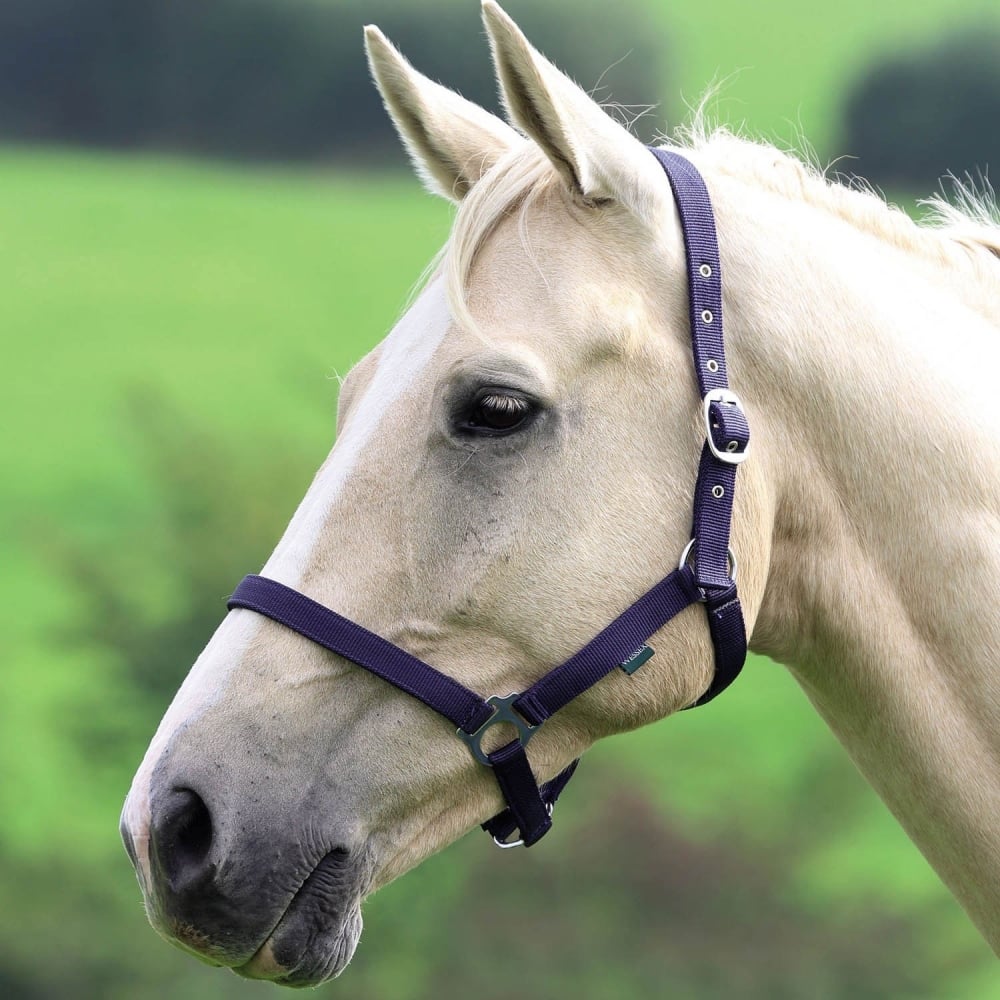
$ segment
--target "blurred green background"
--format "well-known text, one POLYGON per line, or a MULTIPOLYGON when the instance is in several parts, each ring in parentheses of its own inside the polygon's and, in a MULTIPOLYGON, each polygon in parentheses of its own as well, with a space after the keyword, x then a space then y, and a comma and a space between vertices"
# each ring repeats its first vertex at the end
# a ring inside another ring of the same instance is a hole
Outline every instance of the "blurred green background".
MULTIPOLYGON (((452 210, 420 191, 365 79, 360 26, 376 20, 420 67, 485 102, 494 92, 476 0, 215 0, 91 0, 6 0, 0 11, 0 281, 5 392, 2 396, 3 641, 8 665, 0 725, 0 997, 242 997, 276 990, 203 967, 159 940, 145 922, 137 886, 117 837, 117 817, 132 774, 169 699, 223 612, 223 599, 238 579, 261 565, 332 442, 337 379, 392 326, 423 266, 447 236, 452 210)), ((936 998, 1000 998, 996 960, 779 666, 753 659, 740 683, 710 708, 596 746, 566 799, 555 832, 531 852, 496 852, 480 834, 467 838, 370 900, 356 962, 324 994, 390 1000, 431 997, 936 998)), ((824 162, 849 153, 839 168, 864 173, 905 204, 933 190, 944 171, 976 174, 1000 159, 1000 11, 993 0, 842 0, 837 4, 700 2, 508 0, 507 8, 551 56, 605 101, 662 103, 636 125, 648 132, 681 122, 712 81, 724 81, 715 115, 788 145, 806 137, 824 162)))

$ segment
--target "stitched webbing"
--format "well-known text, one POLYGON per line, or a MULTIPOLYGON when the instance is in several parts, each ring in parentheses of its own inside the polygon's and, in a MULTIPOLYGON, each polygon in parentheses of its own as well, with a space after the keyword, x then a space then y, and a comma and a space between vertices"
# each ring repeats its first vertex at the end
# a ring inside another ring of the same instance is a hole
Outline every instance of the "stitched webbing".
POLYGON ((456 681, 401 648, 291 588, 271 579, 249 574, 242 580, 228 601, 228 608, 244 608, 258 612, 284 625, 316 643, 366 669, 416 698, 466 732, 473 732, 489 719, 494 711, 483 699, 456 681))
POLYGON ((525 691, 514 703, 514 708, 533 725, 539 725, 556 712, 624 662, 646 643, 648 639, 687 606, 700 599, 689 567, 684 567, 674 571, 635 602, 584 647, 561 665, 550 671, 525 691))

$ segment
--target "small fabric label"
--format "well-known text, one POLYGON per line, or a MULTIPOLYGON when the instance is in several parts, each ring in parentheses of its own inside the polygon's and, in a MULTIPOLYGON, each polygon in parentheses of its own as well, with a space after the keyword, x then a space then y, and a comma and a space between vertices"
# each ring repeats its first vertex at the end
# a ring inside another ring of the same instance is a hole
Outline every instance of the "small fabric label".
POLYGON ((630 675, 634 673, 653 656, 655 651, 647 645, 643 645, 629 656, 625 661, 620 664, 621 669, 630 675))

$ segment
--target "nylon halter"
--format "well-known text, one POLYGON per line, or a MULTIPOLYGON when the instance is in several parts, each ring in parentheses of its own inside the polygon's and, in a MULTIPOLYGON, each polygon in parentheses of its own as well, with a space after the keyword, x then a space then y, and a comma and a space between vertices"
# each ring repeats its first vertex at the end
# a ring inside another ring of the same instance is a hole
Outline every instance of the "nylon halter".
POLYGON ((548 783, 539 786, 527 759, 526 746, 547 719, 615 669, 632 675, 655 654, 647 640, 690 604, 703 603, 714 650, 715 672, 710 687, 692 706, 706 704, 736 678, 746 657, 745 628, 734 579, 736 566, 728 543, 737 466, 748 456, 749 428, 738 397, 729 390, 723 338, 721 272, 713 212, 705 184, 693 164, 676 153, 651 148, 670 181, 680 217, 686 252, 693 354, 706 436, 695 487, 692 535, 677 568, 625 610, 582 649, 520 693, 484 698, 397 646, 279 582, 252 574, 244 578, 228 601, 228 608, 252 609, 376 675, 420 701, 451 722, 477 762, 492 769, 508 807, 482 826, 501 847, 534 844, 550 829, 552 805, 576 768, 577 760, 548 783), (514 726, 517 737, 489 754, 483 748, 484 735, 499 723, 514 726))

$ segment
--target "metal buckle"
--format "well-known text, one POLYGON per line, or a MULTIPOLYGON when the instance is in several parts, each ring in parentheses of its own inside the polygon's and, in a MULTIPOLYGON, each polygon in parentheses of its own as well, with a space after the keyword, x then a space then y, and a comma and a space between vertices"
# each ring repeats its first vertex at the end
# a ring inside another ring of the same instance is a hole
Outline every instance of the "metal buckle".
MULTIPOLYGON (((727 547, 727 558, 729 575, 731 580, 735 583, 738 571, 738 563, 731 547, 727 547)), ((696 542, 696 538, 692 538, 686 545, 683 550, 678 565, 678 569, 682 569, 689 563, 692 552, 696 542)), ((703 591, 700 603, 705 603, 707 598, 703 591)))
POLYGON ((721 450, 716 446, 713 435, 710 413, 710 408, 713 403, 719 403, 735 406, 742 412, 743 408, 739 397, 733 392, 725 387, 708 391, 704 397, 702 403, 703 420, 707 443, 712 454, 717 460, 730 465, 739 465, 747 458, 749 451, 749 443, 742 451, 736 450, 739 444, 734 441, 729 444, 737 446, 732 450, 721 450))
MULTIPOLYGON (((519 847, 524 845, 524 841, 523 837, 515 841, 509 842, 502 841, 495 836, 491 835, 495 845, 501 849, 507 849, 519 847)), ((554 804, 549 802, 546 806, 548 816, 551 818, 553 814, 554 804)))
POLYGON ((465 742, 473 756, 478 762, 488 767, 493 767, 481 746, 483 737, 488 729, 495 725, 506 723, 513 725, 517 731, 517 737, 522 747, 526 747, 529 741, 539 727, 531 725, 513 708, 513 702, 520 697, 520 693, 512 693, 505 696, 492 696, 485 700, 495 711, 476 731, 470 734, 459 728, 455 733, 465 742))

